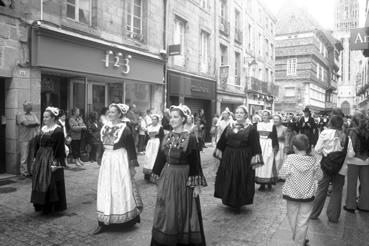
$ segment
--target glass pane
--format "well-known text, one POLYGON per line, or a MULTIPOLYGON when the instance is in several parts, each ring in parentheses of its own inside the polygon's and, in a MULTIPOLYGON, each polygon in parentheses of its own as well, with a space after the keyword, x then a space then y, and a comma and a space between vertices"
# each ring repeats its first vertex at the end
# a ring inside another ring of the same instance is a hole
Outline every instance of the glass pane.
POLYGON ((141 27, 141 19, 135 18, 134 19, 134 26, 135 28, 140 29, 141 27))
POLYGON ((92 111, 99 112, 101 112, 102 108, 105 107, 105 85, 92 85, 92 103, 93 103, 92 107, 92 111))
POLYGON ((136 104, 138 111, 143 112, 150 108, 151 100, 151 89, 150 85, 144 84, 139 84, 132 82, 127 82, 125 86, 126 91, 125 94, 126 99, 125 103, 128 105, 136 104))
POLYGON ((66 14, 68 18, 75 19, 75 7, 71 5, 67 5, 67 9, 66 14))
POLYGON ((79 3, 79 21, 85 23, 85 24, 89 24, 90 16, 90 0, 80 0, 79 3))
POLYGON ((135 6, 134 9, 134 15, 138 17, 141 17, 141 7, 139 6, 135 6))
POLYGON ((135 5, 141 6, 142 2, 141 0, 135 0, 135 5))
POLYGON ((75 0, 67 0, 67 4, 68 3, 75 5, 75 0))
POLYGON ((72 107, 78 107, 80 110, 81 115, 84 116, 85 114, 85 97, 86 99, 85 90, 85 85, 82 83, 73 83, 73 103, 72 107))

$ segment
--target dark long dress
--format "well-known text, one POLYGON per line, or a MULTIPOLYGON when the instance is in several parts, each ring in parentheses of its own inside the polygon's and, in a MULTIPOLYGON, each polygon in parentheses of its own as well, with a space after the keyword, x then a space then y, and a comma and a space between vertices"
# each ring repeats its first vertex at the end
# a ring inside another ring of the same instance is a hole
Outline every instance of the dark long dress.
POLYGON ((65 190, 64 173, 64 169, 60 168, 53 172, 51 170, 51 165, 56 165, 65 166, 65 140, 63 130, 58 124, 53 131, 44 132, 45 126, 35 140, 35 160, 33 172, 31 201, 34 205, 36 211, 41 211, 45 213, 62 211, 67 209, 65 190))
POLYGON ((205 245, 205 239, 203 229, 199 197, 193 198, 193 187, 198 186, 207 186, 207 184, 202 170, 199 149, 195 136, 187 132, 179 133, 170 132, 164 139, 162 146, 158 154, 152 173, 152 180, 158 183, 156 208, 155 209, 152 233, 152 240, 151 245, 205 245))
POLYGON ((251 158, 256 155, 261 154, 261 151, 258 134, 254 126, 249 125, 241 129, 236 133, 233 125, 229 125, 223 132, 217 144, 217 148, 222 152, 222 159, 216 175, 214 197, 222 199, 223 204, 230 206, 234 208, 239 208, 244 205, 252 204, 255 191, 255 186, 254 182, 255 176, 255 171, 251 165, 251 158))

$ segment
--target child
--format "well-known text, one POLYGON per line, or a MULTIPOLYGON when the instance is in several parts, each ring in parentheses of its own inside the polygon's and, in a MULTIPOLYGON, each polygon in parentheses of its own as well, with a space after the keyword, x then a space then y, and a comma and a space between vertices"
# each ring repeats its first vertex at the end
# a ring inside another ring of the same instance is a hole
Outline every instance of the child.
POLYGON ((311 150, 308 137, 303 134, 298 134, 292 138, 292 147, 295 154, 288 155, 284 164, 280 172, 281 177, 287 179, 282 189, 283 199, 287 199, 287 214, 293 235, 292 237, 295 245, 307 245, 308 241, 306 238, 308 228, 309 218, 312 211, 314 196, 317 189, 317 181, 321 179, 323 175, 320 166, 319 160, 310 154, 310 150, 311 150))

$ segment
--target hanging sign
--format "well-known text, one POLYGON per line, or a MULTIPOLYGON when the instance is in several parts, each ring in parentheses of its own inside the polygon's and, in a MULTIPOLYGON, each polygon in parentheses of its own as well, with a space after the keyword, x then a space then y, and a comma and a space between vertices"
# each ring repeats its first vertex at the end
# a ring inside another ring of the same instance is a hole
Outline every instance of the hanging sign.
POLYGON ((363 28, 353 29, 351 30, 350 43, 350 50, 364 50, 369 49, 369 27, 365 27, 367 28, 363 28))

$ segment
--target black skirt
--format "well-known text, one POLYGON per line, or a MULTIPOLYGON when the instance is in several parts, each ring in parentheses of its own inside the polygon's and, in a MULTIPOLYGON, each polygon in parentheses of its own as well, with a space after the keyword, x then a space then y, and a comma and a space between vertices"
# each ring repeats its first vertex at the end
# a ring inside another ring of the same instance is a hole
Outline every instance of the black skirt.
POLYGON ((244 148, 233 148, 227 147, 223 153, 223 157, 217 172, 215 183, 215 190, 214 197, 222 199, 223 204, 230 206, 234 208, 239 208, 244 205, 252 204, 255 191, 255 172, 250 165, 252 154, 244 148))
POLYGON ((45 213, 56 212, 66 210, 67 208, 65 189, 64 174, 64 169, 58 169, 52 173, 50 168, 53 158, 53 152, 51 148, 43 148, 41 147, 37 153, 33 171, 32 184, 31 202, 32 202, 36 211, 41 211, 45 213))

